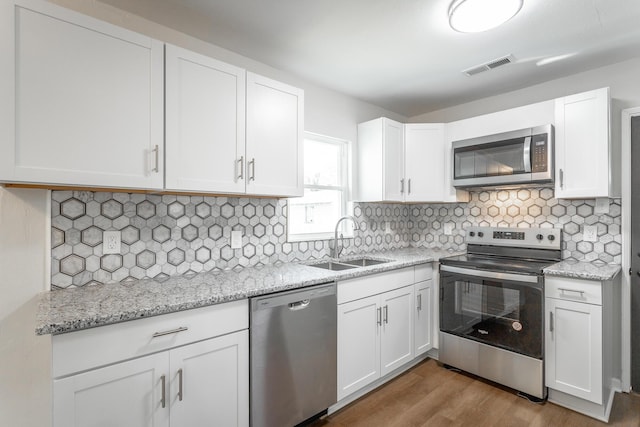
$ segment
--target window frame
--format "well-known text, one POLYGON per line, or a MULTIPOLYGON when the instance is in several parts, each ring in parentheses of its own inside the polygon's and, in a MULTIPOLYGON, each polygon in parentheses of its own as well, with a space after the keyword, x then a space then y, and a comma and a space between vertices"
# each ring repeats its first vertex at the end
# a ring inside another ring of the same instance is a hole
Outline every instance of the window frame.
MULTIPOLYGON (((341 156, 340 179, 341 185, 337 186, 317 185, 303 183, 303 189, 326 190, 334 190, 342 192, 341 205, 340 207, 341 213, 340 217, 347 215, 351 215, 353 211, 352 194, 352 143, 347 140, 306 131, 304 131, 303 144, 308 140, 330 144, 340 147, 341 151, 341 156)), ((315 233, 299 233, 295 234, 290 231, 291 218, 289 208, 290 203, 288 203, 287 210, 287 242, 295 242, 325 240, 334 239, 334 229, 325 232, 315 233)), ((353 238, 353 231, 352 227, 345 227, 344 221, 339 232, 342 232, 344 238, 353 238)))

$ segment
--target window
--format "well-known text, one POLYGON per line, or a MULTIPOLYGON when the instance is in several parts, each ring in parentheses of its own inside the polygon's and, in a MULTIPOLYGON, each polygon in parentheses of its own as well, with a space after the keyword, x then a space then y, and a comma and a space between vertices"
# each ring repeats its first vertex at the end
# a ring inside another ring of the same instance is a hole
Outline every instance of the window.
MULTIPOLYGON (((349 167, 350 149, 348 141, 305 132, 304 149, 304 196, 300 198, 291 198, 288 202, 288 241, 320 240, 332 238, 335 225, 339 218, 349 213, 352 205, 348 202, 350 185, 349 167)), ((352 236, 352 224, 346 220, 341 231, 347 238, 352 236)))

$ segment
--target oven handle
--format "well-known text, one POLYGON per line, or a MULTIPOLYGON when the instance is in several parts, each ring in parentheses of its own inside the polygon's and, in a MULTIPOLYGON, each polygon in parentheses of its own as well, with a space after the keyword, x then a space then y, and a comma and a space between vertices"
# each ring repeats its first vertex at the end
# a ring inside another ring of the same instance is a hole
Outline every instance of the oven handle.
POLYGON ((538 282, 538 277, 536 276, 523 275, 511 273, 503 273, 491 271, 469 269, 445 265, 441 265, 440 270, 442 271, 460 274, 477 277, 485 279, 494 279, 537 284, 538 282))

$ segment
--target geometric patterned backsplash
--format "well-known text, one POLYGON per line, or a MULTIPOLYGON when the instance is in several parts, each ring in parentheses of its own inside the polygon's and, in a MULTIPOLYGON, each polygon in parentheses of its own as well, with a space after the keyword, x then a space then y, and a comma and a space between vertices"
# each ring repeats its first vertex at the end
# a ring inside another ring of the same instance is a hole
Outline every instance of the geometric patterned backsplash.
MULTIPOLYGON (((52 272, 51 279, 52 289, 151 277, 161 280, 174 275, 286 262, 319 259, 329 256, 329 241, 286 242, 287 199, 266 199, 136 194, 102 192, 52 191, 52 272), (120 254, 103 255, 102 242, 103 231, 121 230, 122 245, 120 254), (243 249, 230 249, 231 230, 241 230, 243 234, 243 249)), ((563 229, 563 258, 614 263, 621 263, 621 209, 619 200, 611 200, 608 214, 594 215, 595 200, 558 200, 553 198, 553 189, 531 189, 473 192, 469 203, 427 204, 392 204, 354 203, 354 214, 360 226, 353 239, 345 239, 344 255, 362 252, 414 246, 464 250, 464 228, 473 225, 522 227, 537 226, 563 229), (598 241, 593 243, 582 241, 583 225, 596 225, 598 230, 598 241), (448 222, 454 229, 450 235, 445 235, 444 228, 448 222)))

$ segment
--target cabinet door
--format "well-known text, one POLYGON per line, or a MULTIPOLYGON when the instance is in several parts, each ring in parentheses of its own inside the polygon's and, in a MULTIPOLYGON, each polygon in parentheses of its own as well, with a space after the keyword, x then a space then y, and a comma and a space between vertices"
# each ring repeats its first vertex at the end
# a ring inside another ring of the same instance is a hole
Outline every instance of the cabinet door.
POLYGON ((397 368, 413 359, 414 355, 413 347, 414 343, 414 332, 413 321, 415 305, 414 304, 414 287, 412 285, 382 294, 380 303, 382 310, 383 318, 380 348, 381 376, 385 375, 397 368))
POLYGON ((602 380, 603 376, 602 357, 602 313, 601 306, 549 298, 546 298, 547 326, 545 345, 546 351, 546 385, 551 388, 598 404, 602 404, 602 380))
POLYGON ((232 426, 249 426, 248 331, 245 330, 228 335, 177 348, 170 351, 171 393, 169 397, 171 404, 171 426, 202 426, 209 425, 232 426))
POLYGON ((444 124, 405 124, 405 164, 406 190, 405 201, 410 202, 419 201, 423 202, 442 201, 444 197, 445 182, 444 165, 445 157, 444 124))
POLYGON ((0 37, 0 52, 5 59, 1 63, 0 116, 0 180, 6 181, 105 187, 162 189, 163 185, 163 44, 150 38, 79 14, 43 1, 14 0, 1 3, 0 12, 4 37, 0 37))
POLYGON ((383 171, 384 193, 384 201, 403 201, 407 186, 404 170, 404 125, 389 119, 383 118, 383 171))
POLYGON ((166 189, 173 190, 200 191, 230 193, 245 193, 245 161, 245 70, 175 46, 167 45, 166 50, 166 189))
POLYGON ((53 427, 95 427, 110 426, 133 427, 165 427, 169 425, 169 378, 165 375, 169 364, 167 352, 162 352, 155 355, 144 357, 75 375, 53 382, 53 427), (163 408, 163 390, 165 394, 163 408))
POLYGON ((303 90, 248 72, 247 79, 246 154, 247 193, 254 195, 303 196, 303 163, 304 97, 303 90))
POLYGON ((609 197, 609 175, 610 159, 609 146, 610 142, 609 119, 609 87, 592 91, 557 99, 555 106, 555 127, 556 159, 555 194, 557 198, 582 198, 609 197))
POLYGON ((379 296, 378 295, 338 305, 338 401, 361 388, 374 381, 380 377, 380 369, 379 322, 381 322, 381 313, 378 309, 379 296))
POLYGON ((414 285, 416 297, 415 298, 414 323, 415 332, 414 339, 414 355, 417 356, 430 350, 433 346, 432 334, 433 324, 433 312, 432 308, 433 300, 433 280, 419 282, 414 285))

